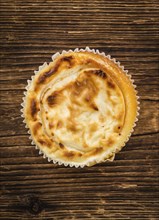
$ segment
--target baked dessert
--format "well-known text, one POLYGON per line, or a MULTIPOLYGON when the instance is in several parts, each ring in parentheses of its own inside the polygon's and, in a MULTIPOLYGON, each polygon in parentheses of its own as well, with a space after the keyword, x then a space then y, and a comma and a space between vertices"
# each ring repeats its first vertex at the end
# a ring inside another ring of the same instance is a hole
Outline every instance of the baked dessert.
POLYGON ((138 112, 138 103, 135 88, 130 77, 126 73, 120 65, 102 53, 87 48, 86 50, 78 50, 66 52, 60 54, 56 54, 51 63, 43 65, 28 84, 23 105, 23 114, 27 125, 30 131, 32 139, 36 145, 43 153, 47 157, 55 163, 63 164, 77 167, 90 166, 103 161, 109 160, 113 160, 115 153, 121 150, 130 136, 136 120, 138 112))

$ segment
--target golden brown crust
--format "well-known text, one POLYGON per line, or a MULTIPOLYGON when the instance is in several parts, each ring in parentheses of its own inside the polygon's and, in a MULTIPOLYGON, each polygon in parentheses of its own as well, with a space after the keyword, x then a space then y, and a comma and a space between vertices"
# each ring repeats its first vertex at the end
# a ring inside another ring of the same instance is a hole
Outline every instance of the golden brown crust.
POLYGON ((31 132, 34 141, 39 147, 48 157, 58 161, 78 164, 91 165, 96 161, 102 161, 110 157, 123 146, 130 134, 136 118, 137 110, 137 106, 136 93, 129 78, 125 74, 114 62, 103 56, 89 52, 71 52, 64 55, 60 55, 52 62, 38 73, 32 81, 27 93, 24 113, 26 122, 31 132))

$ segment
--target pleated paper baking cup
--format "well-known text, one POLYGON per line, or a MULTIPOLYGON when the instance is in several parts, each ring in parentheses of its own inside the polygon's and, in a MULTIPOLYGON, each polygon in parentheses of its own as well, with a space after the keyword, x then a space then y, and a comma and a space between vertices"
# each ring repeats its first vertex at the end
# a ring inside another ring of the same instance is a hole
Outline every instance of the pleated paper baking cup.
POLYGON ((116 153, 120 151, 125 145, 132 133, 138 119, 139 111, 139 102, 136 87, 132 78, 120 63, 110 57, 111 56, 97 50, 87 47, 84 49, 75 48, 75 50, 63 51, 52 56, 52 61, 48 64, 45 62, 35 73, 28 82, 24 95, 21 112, 32 143, 43 157, 56 164, 73 167, 78 167, 91 166, 98 163, 108 161, 113 161, 116 153))

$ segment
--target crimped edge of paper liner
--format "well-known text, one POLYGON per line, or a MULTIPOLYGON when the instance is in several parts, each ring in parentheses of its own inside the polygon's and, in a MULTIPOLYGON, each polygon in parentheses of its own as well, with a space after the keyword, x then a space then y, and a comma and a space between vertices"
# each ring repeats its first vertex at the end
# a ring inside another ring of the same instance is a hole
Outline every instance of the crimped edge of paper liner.
MULTIPOLYGON (((92 52, 92 53, 101 55, 107 58, 115 63, 125 74, 129 79, 136 93, 137 102, 137 106, 136 119, 133 126, 131 131, 127 137, 123 145, 117 148, 116 148, 115 152, 111 152, 111 153, 101 160, 97 159, 84 163, 66 162, 48 157, 35 143, 31 135, 30 129, 29 129, 25 120, 24 111, 24 107, 25 105, 27 92, 31 85, 33 79, 34 81, 34 74, 32 77, 31 75, 31 80, 27 80, 27 86, 25 87, 24 96, 22 99, 23 101, 21 104, 22 107, 20 111, 22 112, 21 117, 24 119, 23 122, 28 130, 29 138, 31 140, 31 144, 37 149, 39 150, 39 154, 43 154, 43 158, 47 158, 49 163, 51 161, 55 164, 73 167, 80 168, 82 168, 86 166, 93 166, 93 165, 107 161, 113 161, 115 157, 115 154, 119 152, 125 146, 134 130, 135 127, 138 120, 140 107, 139 108, 140 104, 139 97, 137 94, 136 85, 135 85, 131 75, 129 73, 128 75, 128 70, 126 70, 125 71, 124 66, 121 65, 119 61, 116 61, 116 59, 111 57, 110 55, 107 55, 103 52, 101 52, 97 49, 91 49, 88 47, 84 48, 86 49, 75 48, 77 49, 65 51, 64 49, 60 54, 59 52, 55 53, 52 57, 52 63, 58 56, 72 52, 92 52)), ((39 67, 38 71, 34 71, 35 75, 37 74, 44 68, 48 65, 46 62, 43 65, 39 66, 39 67)))

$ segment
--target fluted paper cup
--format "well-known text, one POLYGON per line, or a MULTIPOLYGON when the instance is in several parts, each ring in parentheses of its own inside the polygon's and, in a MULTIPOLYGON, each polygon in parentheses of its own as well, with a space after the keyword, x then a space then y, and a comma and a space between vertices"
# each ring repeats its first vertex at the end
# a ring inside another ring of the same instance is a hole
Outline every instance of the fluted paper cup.
POLYGON ((35 75, 33 75, 30 80, 27 81, 26 91, 24 93, 23 101, 21 105, 22 107, 21 112, 22 114, 21 115, 24 119, 23 121, 25 125, 25 126, 28 130, 28 134, 30 134, 30 136, 31 144, 35 146, 35 148, 39 150, 39 154, 43 154, 43 157, 48 159, 49 163, 51 161, 55 164, 56 164, 73 167, 73 166, 77 168, 78 167, 90 166, 100 162, 109 161, 113 161, 115 157, 115 154, 123 148, 134 130, 135 125, 136 127, 136 122, 138 121, 139 111, 139 97, 137 94, 136 85, 135 85, 131 75, 127 73, 129 72, 123 68, 125 67, 123 66, 113 58, 112 59, 110 55, 107 55, 103 52, 99 52, 99 50, 91 49, 88 47, 84 48, 86 49, 82 49, 76 48, 75 50, 71 50, 67 51, 63 50, 60 54, 59 52, 55 53, 52 57, 52 62, 61 55, 63 55, 72 52, 89 52, 100 55, 104 57, 105 57, 111 61, 113 61, 125 74, 129 79, 129 80, 134 88, 135 92, 136 92, 137 106, 136 119, 134 122, 134 124, 131 131, 127 137, 123 145, 116 149, 116 151, 111 153, 106 159, 104 158, 101 160, 96 160, 89 162, 83 163, 67 162, 56 159, 51 156, 46 154, 43 149, 40 148, 37 143, 35 143, 34 139, 26 122, 25 116, 24 113, 24 109, 26 105, 26 97, 27 93, 31 88, 33 80, 34 82, 34 77, 40 73, 48 64, 45 62, 41 67, 40 65, 38 71, 34 71, 35 75))

